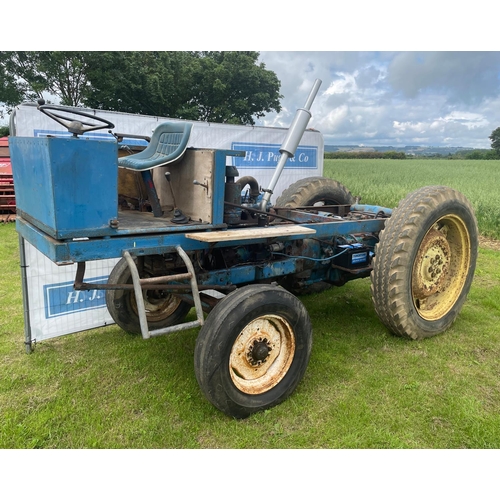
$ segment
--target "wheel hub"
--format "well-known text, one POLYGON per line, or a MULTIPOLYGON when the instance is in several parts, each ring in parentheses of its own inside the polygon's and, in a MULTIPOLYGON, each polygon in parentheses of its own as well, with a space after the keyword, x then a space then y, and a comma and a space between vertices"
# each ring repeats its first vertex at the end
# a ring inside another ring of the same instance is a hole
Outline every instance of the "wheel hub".
POLYGON ((433 229, 427 233, 419 249, 415 263, 412 284, 412 290, 415 298, 420 299, 430 296, 438 292, 442 289, 448 274, 451 256, 450 247, 446 238, 440 231, 433 229))
POLYGON ((257 366, 265 363, 269 355, 269 353, 272 349, 272 346, 267 338, 260 338, 256 340, 250 345, 248 355, 247 353, 247 358, 250 364, 254 366, 257 366))
MULTIPOLYGON (((180 298, 162 290, 143 290, 143 296, 144 304, 148 321, 156 322, 169 317, 177 310, 182 301, 180 298)), ((133 310, 137 315, 137 307, 134 293, 129 295, 130 304, 133 310)))
POLYGON ((468 273, 471 253, 471 240, 466 226, 463 220, 457 215, 447 215, 438 220, 426 234, 419 246, 415 260, 411 277, 411 288, 413 303, 419 316, 428 321, 435 321, 444 317, 452 308, 459 298, 466 281, 468 273))

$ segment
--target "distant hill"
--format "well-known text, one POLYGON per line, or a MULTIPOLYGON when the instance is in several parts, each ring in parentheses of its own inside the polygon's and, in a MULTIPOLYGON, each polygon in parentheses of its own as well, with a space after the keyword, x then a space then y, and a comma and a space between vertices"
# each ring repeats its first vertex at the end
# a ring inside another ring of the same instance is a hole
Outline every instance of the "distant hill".
POLYGON ((474 150, 474 148, 466 147, 441 147, 425 146, 419 145, 399 147, 389 146, 375 146, 343 145, 325 145, 324 148, 325 152, 333 152, 337 151, 354 152, 370 151, 385 152, 390 151, 403 152, 408 156, 446 156, 458 153, 463 153, 474 150))

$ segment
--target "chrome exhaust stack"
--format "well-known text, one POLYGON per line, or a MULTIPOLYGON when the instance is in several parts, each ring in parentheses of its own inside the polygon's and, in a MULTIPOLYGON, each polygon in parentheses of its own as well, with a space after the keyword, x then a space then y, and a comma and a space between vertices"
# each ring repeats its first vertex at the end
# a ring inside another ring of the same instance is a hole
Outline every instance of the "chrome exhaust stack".
POLYGON ((292 123, 289 128, 288 132, 279 150, 281 155, 268 188, 264 190, 264 194, 260 206, 260 211, 266 211, 267 205, 285 166, 287 160, 294 157, 297 147, 306 129, 311 116, 310 109, 320 87, 322 82, 321 80, 317 79, 314 84, 305 104, 303 108, 298 109, 292 123))

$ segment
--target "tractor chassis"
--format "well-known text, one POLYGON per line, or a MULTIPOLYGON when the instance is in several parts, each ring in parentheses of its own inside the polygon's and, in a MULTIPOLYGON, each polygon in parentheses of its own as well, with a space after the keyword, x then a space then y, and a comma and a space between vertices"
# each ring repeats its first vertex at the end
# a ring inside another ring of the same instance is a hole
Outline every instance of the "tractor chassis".
POLYGON ((17 225, 20 234, 59 265, 77 263, 77 268, 74 285, 75 290, 134 290, 142 335, 145 339, 203 325, 203 313, 209 313, 224 295, 244 285, 255 283, 287 283, 286 279, 301 275, 299 286, 303 288, 321 281, 340 286, 350 280, 369 276, 371 268, 368 258, 365 265, 346 267, 335 263, 336 257, 345 251, 337 248, 339 242, 345 242, 347 238, 372 255, 378 236, 391 212, 388 208, 357 204, 349 207, 321 207, 322 213, 307 207, 275 209, 276 222, 265 227, 229 228, 223 226, 206 231, 191 231, 193 227, 177 227, 174 233, 129 234, 119 236, 55 240, 22 218, 18 218, 17 225), (161 290, 178 296, 195 307, 197 319, 150 331, 142 298, 145 290, 161 290), (132 283, 100 284, 84 282, 86 261, 122 257, 128 262, 132 278, 132 283), (241 258, 228 267, 216 267, 207 271, 192 264, 199 253, 212 253, 219 251, 227 255, 241 249, 254 249, 262 254, 260 262, 245 262, 241 258), (180 259, 181 266, 174 266, 175 272, 141 279, 138 267, 143 260, 159 262, 155 274, 162 265, 160 261, 180 259), (346 216, 333 215, 326 209, 337 213, 342 209, 346 216))

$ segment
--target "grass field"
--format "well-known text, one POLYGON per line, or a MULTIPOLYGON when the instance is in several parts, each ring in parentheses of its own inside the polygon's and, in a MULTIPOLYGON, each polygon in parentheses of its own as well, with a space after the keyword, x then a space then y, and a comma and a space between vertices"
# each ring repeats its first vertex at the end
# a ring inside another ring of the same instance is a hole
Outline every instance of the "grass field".
POLYGON ((375 204, 392 208, 411 191, 426 185, 446 185, 462 192, 471 202, 475 210, 480 232, 485 236, 500 239, 500 160, 431 160, 419 159, 397 160, 350 160, 324 160, 324 175, 340 182, 350 189, 353 194, 361 196, 364 203, 375 204))
MULTIPOLYGON (((392 336, 379 321, 371 303, 369 279, 358 280, 320 294, 301 297, 311 317, 314 332, 312 357, 306 375, 294 394, 281 405, 238 422, 224 415, 203 398, 194 376, 193 355, 197 329, 145 341, 112 326, 49 340, 38 344, 31 355, 25 353, 17 234, 13 223, 0 225, 0 449, 30 448, 244 449, 381 449, 495 449, 500 447, 500 252, 481 247, 475 279, 462 313, 449 331, 430 340, 412 342, 392 336)), ((495 162, 439 162, 360 160, 326 161, 325 173, 348 186, 354 194, 361 194, 365 202, 392 206, 411 189, 430 183, 449 184, 465 191, 476 208, 484 211, 482 232, 498 236, 500 228, 487 226, 489 211, 498 215, 498 191, 500 170, 494 171, 495 162), (471 174, 467 182, 452 177, 458 171, 471 174), (444 175, 435 174, 440 165, 444 175)))

